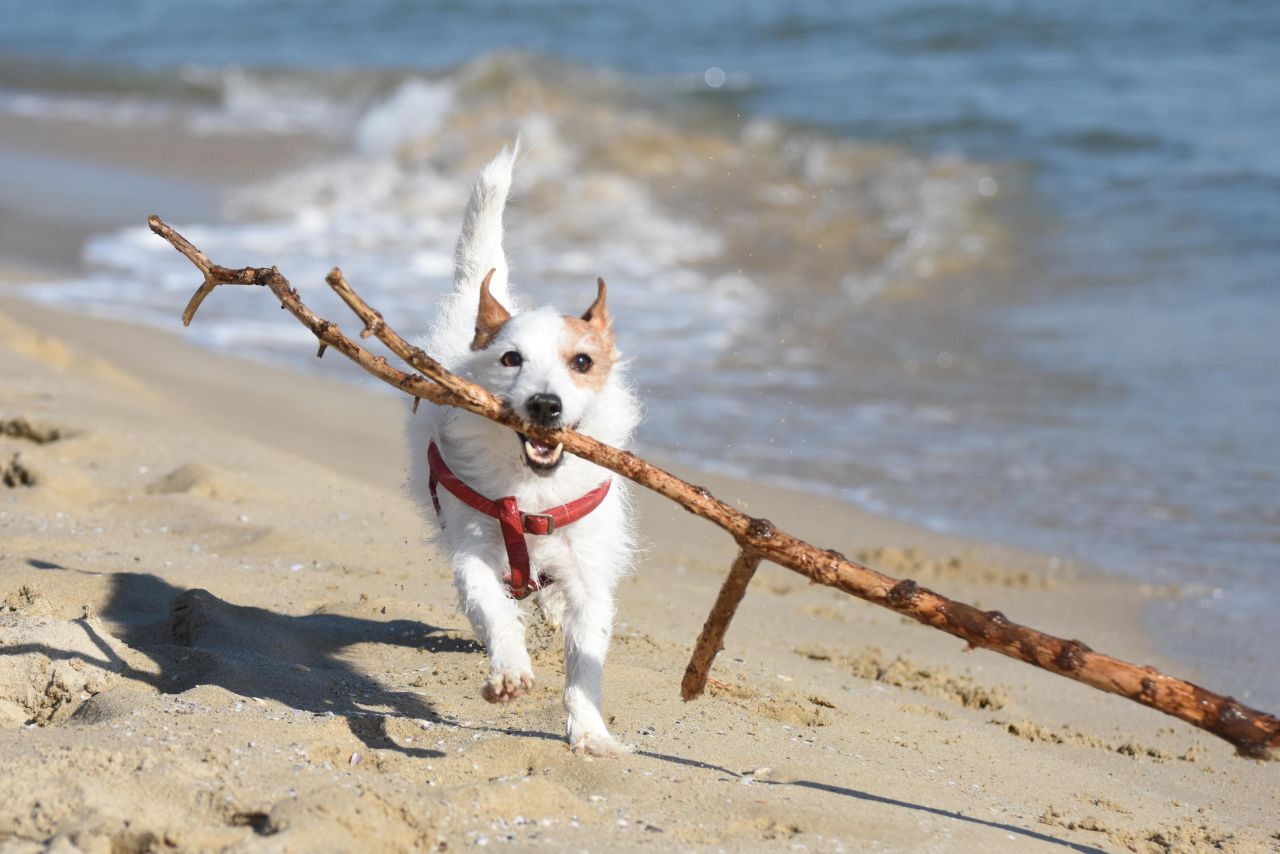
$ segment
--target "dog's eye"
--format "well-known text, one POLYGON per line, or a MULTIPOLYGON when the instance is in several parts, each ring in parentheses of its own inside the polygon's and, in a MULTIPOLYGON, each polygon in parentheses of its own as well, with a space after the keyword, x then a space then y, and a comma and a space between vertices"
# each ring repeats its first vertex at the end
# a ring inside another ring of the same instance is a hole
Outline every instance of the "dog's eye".
POLYGON ((502 355, 500 362, 503 366, 510 367, 519 367, 523 362, 523 357, 518 351, 508 351, 502 355))
POLYGON ((593 366, 593 360, 586 354, 578 354, 572 358, 570 363, 574 370, 580 373, 586 373, 590 371, 593 366))

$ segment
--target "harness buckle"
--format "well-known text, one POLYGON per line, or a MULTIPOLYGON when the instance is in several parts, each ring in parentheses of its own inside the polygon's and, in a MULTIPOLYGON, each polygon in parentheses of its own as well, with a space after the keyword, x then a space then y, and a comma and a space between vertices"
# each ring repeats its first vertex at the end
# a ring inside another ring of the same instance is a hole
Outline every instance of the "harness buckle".
POLYGON ((521 513, 527 530, 527 520, 532 519, 540 519, 545 520, 546 526, 545 534, 549 535, 553 533, 555 529, 555 518, 552 514, 529 513, 521 513))

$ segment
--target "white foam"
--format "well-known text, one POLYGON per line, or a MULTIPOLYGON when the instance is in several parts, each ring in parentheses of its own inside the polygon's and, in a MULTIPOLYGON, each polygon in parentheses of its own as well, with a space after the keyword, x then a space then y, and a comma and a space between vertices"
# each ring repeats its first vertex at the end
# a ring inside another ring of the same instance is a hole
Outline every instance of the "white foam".
POLYGON ((359 122, 355 135, 355 143, 359 153, 375 156, 394 153, 401 145, 427 136, 436 131, 453 105, 454 95, 452 86, 442 82, 434 83, 418 79, 412 79, 403 83, 391 97, 370 108, 359 122))
POLYGON ((131 97, 126 98, 46 96, 29 93, 0 92, 0 111, 20 116, 50 120, 66 120, 92 122, 112 126, 155 125, 172 117, 173 111, 169 104, 131 97))
POLYGON ((293 133, 307 132, 346 137, 357 113, 357 105, 343 100, 318 85, 316 81, 306 77, 275 76, 245 70, 234 65, 220 70, 221 103, 218 108, 193 110, 187 121, 188 127, 196 133, 215 134, 230 132, 293 133))

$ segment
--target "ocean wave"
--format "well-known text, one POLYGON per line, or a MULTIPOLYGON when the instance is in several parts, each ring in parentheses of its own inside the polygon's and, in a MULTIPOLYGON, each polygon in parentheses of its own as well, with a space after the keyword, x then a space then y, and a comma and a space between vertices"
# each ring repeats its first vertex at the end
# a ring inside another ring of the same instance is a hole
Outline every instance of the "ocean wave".
MULTIPOLYGON (((102 118, 84 105, 93 103, 132 121, 141 102, 155 120, 183 122, 191 133, 320 131, 347 140, 348 153, 233 192, 226 206, 228 222, 204 227, 213 246, 230 234, 242 254, 258 246, 280 266, 310 274, 340 261, 359 272, 369 293, 393 304, 419 302, 447 287, 450 254, 470 176, 497 150, 519 138, 522 148, 508 242, 517 275, 541 300, 571 299, 599 274, 614 281, 618 300, 649 306, 657 294, 682 302, 679 312, 643 312, 652 333, 681 336, 700 328, 701 356, 711 358, 816 297, 836 322, 872 300, 923 296, 1002 252, 1002 224, 985 209, 1000 184, 990 166, 954 157, 923 157, 893 146, 867 144, 775 121, 753 119, 628 78, 531 55, 503 52, 436 76, 375 71, 333 74, 313 71, 185 70, 177 87, 191 97, 159 100, 64 95, 44 99, 73 115, 102 118)), ((140 273, 136 232, 95 239, 86 253, 92 267, 128 283, 140 273)))

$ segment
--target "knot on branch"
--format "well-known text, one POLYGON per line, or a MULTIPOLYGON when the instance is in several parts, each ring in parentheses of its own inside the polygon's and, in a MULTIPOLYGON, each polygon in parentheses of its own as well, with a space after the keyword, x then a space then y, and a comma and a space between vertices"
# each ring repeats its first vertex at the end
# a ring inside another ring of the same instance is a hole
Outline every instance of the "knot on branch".
POLYGON ((1227 697, 1221 706, 1218 717, 1224 726, 1228 726, 1245 721, 1248 719, 1240 705, 1231 697, 1227 697))
POLYGON ((1222 700, 1217 709, 1216 722, 1217 731, 1235 746, 1239 756, 1263 760, 1273 758, 1272 750, 1280 747, 1280 736, 1275 735, 1279 722, 1274 716, 1254 713, 1242 706, 1233 698, 1228 696, 1222 700))
POLYGON ((1154 680, 1149 677, 1144 677, 1141 681, 1141 688, 1138 699, 1141 702, 1147 705, 1154 705, 1158 698, 1157 693, 1157 686, 1154 680))
POLYGON ((747 529, 747 536, 753 540, 770 540, 775 534, 775 526, 768 519, 760 518, 752 518, 747 529))
POLYGON ((1075 671, 1085 663, 1084 654, 1092 651, 1086 644, 1077 640, 1070 640, 1063 644, 1054 662, 1058 668, 1067 672, 1075 671))
POLYGON ((991 610, 984 613, 991 623, 1001 626, 1009 625, 1011 623, 1006 616, 1000 610, 991 610))
POLYGON ((912 608, 916 603, 920 594, 920 588, 914 580, 906 579, 900 581, 891 588, 886 597, 887 602, 896 609, 912 608))

